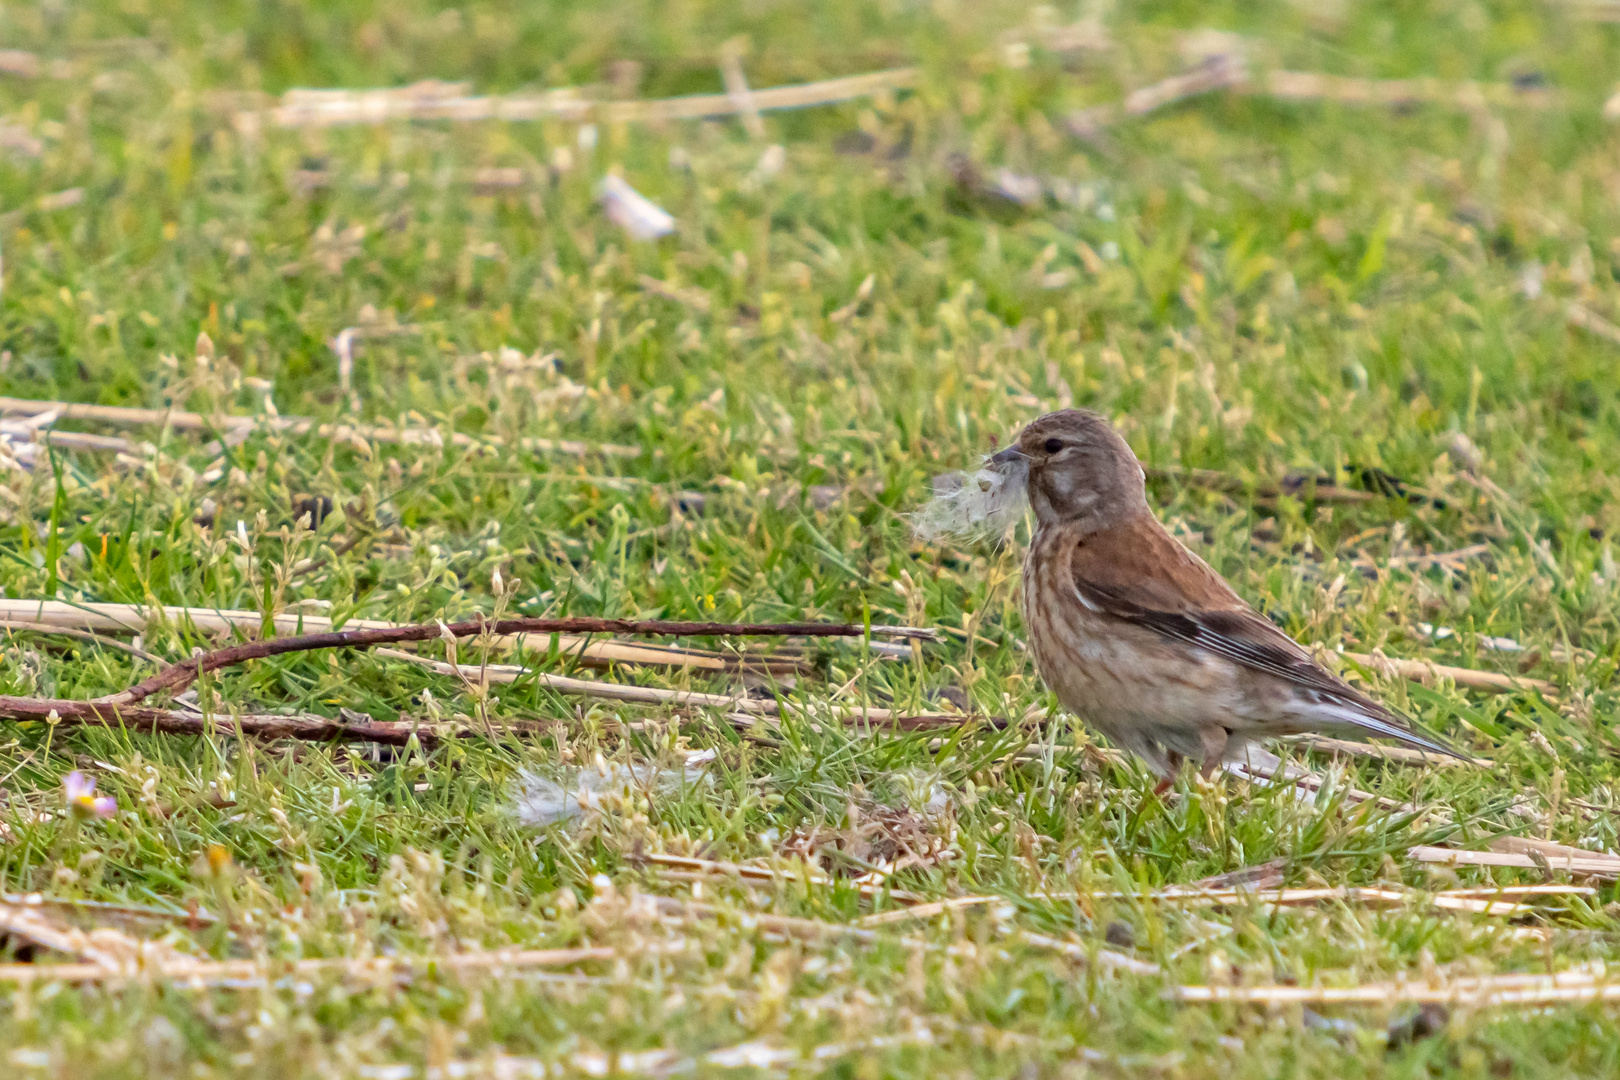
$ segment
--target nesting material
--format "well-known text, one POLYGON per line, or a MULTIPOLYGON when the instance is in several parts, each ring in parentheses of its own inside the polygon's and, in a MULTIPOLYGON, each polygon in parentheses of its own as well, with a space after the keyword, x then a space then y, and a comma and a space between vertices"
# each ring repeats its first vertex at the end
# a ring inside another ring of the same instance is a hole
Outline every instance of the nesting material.
POLYGON ((1011 465, 990 465, 987 458, 986 466, 973 473, 957 472, 934 478, 934 497, 912 517, 913 530, 921 539, 930 540, 951 536, 974 538, 997 538, 1005 534, 1027 512, 1028 463, 1024 458, 1011 465))
POLYGON ((668 795, 703 779, 706 765, 715 757, 713 750, 691 754, 680 769, 665 769, 642 763, 609 763, 599 757, 593 764, 561 780, 526 772, 522 776, 514 810, 520 822, 533 827, 544 827, 571 822, 590 813, 599 813, 640 796, 668 795))

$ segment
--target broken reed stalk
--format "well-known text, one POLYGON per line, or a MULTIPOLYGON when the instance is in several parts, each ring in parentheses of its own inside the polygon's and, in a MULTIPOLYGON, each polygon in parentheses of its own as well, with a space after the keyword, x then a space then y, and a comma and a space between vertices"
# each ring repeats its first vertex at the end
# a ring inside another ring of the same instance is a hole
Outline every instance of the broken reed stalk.
POLYGON ((1314 987, 1279 985, 1240 986, 1183 985, 1169 989, 1166 996, 1182 1002, 1229 1003, 1254 1003, 1274 1006, 1297 1005, 1436 1003, 1481 1007, 1490 1006, 1560 1004, 1620 1000, 1620 983, 1605 981, 1599 973, 1574 971, 1551 974, 1514 974, 1461 979, 1430 984, 1418 982, 1386 982, 1344 987, 1314 987))
MULTIPOLYGON (((448 624, 437 622, 373 629, 345 630, 261 640, 213 651, 176 664, 119 693, 100 700, 99 704, 118 705, 135 704, 160 691, 180 692, 203 673, 253 660, 291 653, 336 648, 365 648, 377 645, 433 640, 443 637, 462 638, 485 634, 504 635, 568 633, 589 634, 660 635, 689 637, 760 636, 863 637, 869 628, 856 624, 787 623, 783 624, 749 624, 565 617, 485 620, 448 624)), ((935 631, 915 627, 871 626, 870 633, 908 639, 935 640, 935 631)))
POLYGON ((868 897, 885 896, 899 903, 920 902, 923 898, 918 894, 906 890, 892 889, 850 879, 835 879, 807 866, 804 872, 791 869, 756 866, 663 853, 641 851, 626 856, 631 862, 704 877, 710 879, 729 879, 763 885, 789 881, 831 886, 842 883, 868 897))
MULTIPOLYGON (((191 632, 243 635, 258 638, 265 621, 262 614, 254 610, 91 602, 12 599, 0 597, 0 620, 16 629, 59 630, 143 634, 167 625, 191 632)), ((737 654, 661 643, 620 641, 559 633, 556 637, 556 652, 585 667, 603 667, 626 664, 721 671, 748 670, 779 674, 804 673, 808 666, 803 656, 776 654, 737 654)), ((331 617, 286 610, 273 618, 276 635, 292 635, 335 630, 331 617)), ((909 646, 886 642, 871 642, 872 651, 889 658, 910 658, 909 646)), ((408 625, 385 620, 350 618, 342 624, 347 629, 380 629, 408 625)), ((515 650, 524 642, 516 637, 496 637, 489 643, 497 650, 515 650)), ((298 573, 308 574, 319 558, 296 568, 298 573)), ((335 552, 350 546, 346 543, 335 546, 335 552)), ((156 666, 166 666, 166 661, 157 660, 156 666)))
POLYGON ((1102 129, 1123 119, 1140 117, 1179 101, 1243 83, 1248 77, 1243 57, 1233 54, 1224 54, 1211 57, 1193 69, 1165 78, 1133 92, 1122 101, 1080 110, 1070 115, 1064 123, 1070 132, 1080 138, 1089 140, 1097 137, 1102 129))
POLYGON ((1556 846, 1563 850, 1544 851, 1536 847, 1518 851, 1489 851, 1467 850, 1421 845, 1408 849, 1407 856, 1418 862, 1446 866, 1476 866, 1520 868, 1547 872, 1565 872, 1580 876, 1605 879, 1620 879, 1620 858, 1606 853, 1556 846))
POLYGON ((1575 302, 1570 302, 1566 308, 1566 316, 1569 323, 1614 343, 1620 343, 1620 326, 1575 302))
MULTIPOLYGON (((0 696, 0 718, 54 724, 99 724, 150 733, 204 735, 226 731, 267 738, 293 738, 315 741, 361 740, 404 746, 414 737, 425 740, 438 734, 409 723, 345 722, 305 716, 261 715, 212 717, 188 712, 142 707, 138 703, 159 691, 180 692, 202 673, 252 660, 296 652, 437 639, 446 636, 460 638, 486 634, 614 633, 686 636, 812 636, 861 637, 868 629, 854 624, 739 624, 566 618, 486 620, 449 625, 438 623, 331 632, 256 641, 206 653, 174 665, 119 693, 96 701, 0 696)), ((934 632, 922 628, 873 626, 872 633, 931 641, 934 632)), ((714 696, 728 708, 738 708, 736 700, 714 696)))
POLYGON ((613 961, 622 955, 615 949, 603 947, 582 947, 566 949, 534 950, 496 950, 442 955, 377 957, 364 959, 339 957, 304 959, 283 964, 250 959, 218 961, 168 957, 121 963, 86 962, 54 964, 0 963, 0 983, 137 981, 156 980, 209 984, 229 981, 235 987, 247 982, 262 982, 292 976, 336 975, 373 981, 378 978, 428 970, 466 972, 560 966, 592 961, 613 961))
POLYGON ((1471 110, 1495 106, 1512 106, 1536 109, 1553 107, 1560 102, 1559 95, 1544 87, 1465 81, 1449 81, 1430 78, 1400 79, 1374 79, 1274 69, 1264 74, 1249 87, 1249 91, 1284 100, 1315 101, 1395 107, 1423 104, 1449 105, 1471 110))
POLYGON ((1121 120, 1145 116, 1167 106, 1222 89, 1287 101, 1399 107, 1426 104, 1447 105, 1473 111, 1502 106, 1549 108, 1561 102, 1558 94, 1541 87, 1520 87, 1511 84, 1443 81, 1430 78, 1382 80, 1283 70, 1251 74, 1241 53, 1224 53, 1211 56, 1198 66, 1138 89, 1119 102, 1082 109, 1070 115, 1064 123, 1071 133, 1083 139, 1096 139, 1102 129, 1121 120))
MULTIPOLYGON (((779 701, 570 678, 514 665, 474 664, 453 664, 422 656, 387 648, 378 650, 378 655, 413 663, 443 675, 454 675, 471 681, 510 684, 526 677, 559 693, 645 705, 728 710, 733 726, 749 731, 763 722, 773 727, 784 710, 779 701)), ((1004 718, 962 713, 903 714, 896 710, 828 700, 800 707, 811 717, 820 716, 822 705, 842 723, 866 722, 911 731, 960 726, 976 720, 1000 729, 1008 725, 1004 718)))
POLYGON ((1388 658, 1379 653, 1370 654, 1345 651, 1333 654, 1390 677, 1425 683, 1441 678, 1450 679, 1456 686, 1498 693, 1512 693, 1534 690, 1548 697, 1556 695, 1555 685, 1545 680, 1437 664, 1422 660, 1388 658))
POLYGON ((122 652, 160 668, 166 667, 166 661, 146 651, 129 644, 115 640, 87 630, 53 626, 30 622, 0 618, 0 631, 19 631, 51 636, 61 636, 94 644, 106 648, 122 652))
MULTIPOLYGON (((507 445, 499 436, 476 436, 430 427, 402 427, 357 423, 325 423, 308 417, 263 415, 250 417, 229 415, 209 416, 180 410, 139 408, 0 397, 0 413, 32 416, 55 412, 58 419, 89 420, 124 427, 147 426, 206 432, 222 432, 225 442, 239 441, 260 425, 276 432, 295 435, 314 433, 319 437, 344 440, 354 436, 374 442, 441 447, 446 442, 459 447, 507 445)), ((524 437, 519 443, 519 449, 582 456, 594 454, 629 458, 642 456, 645 448, 626 445, 524 437)), ((54 433, 48 437, 60 446, 128 450, 137 449, 126 441, 73 433, 54 433)))
MULTIPOLYGON (((1051 901, 1106 900, 1156 901, 1204 907, 1243 906, 1254 903, 1278 907, 1308 906, 1331 901, 1361 902, 1371 905, 1398 905, 1431 901, 1436 908, 1495 915, 1519 915, 1530 909, 1516 901, 1541 897, 1595 897, 1597 889, 1587 886, 1561 885, 1502 886, 1452 889, 1431 893, 1405 888, 1365 888, 1343 887, 1300 889, 1201 888, 1196 885, 1141 893, 1112 891, 1032 894, 1026 899, 1051 901)), ((911 920, 926 920, 954 910, 1014 902, 1005 896, 971 895, 886 911, 857 919, 855 926, 872 927, 911 920)))
POLYGON ((395 89, 339 90, 289 90, 279 105, 267 110, 238 112, 235 125, 242 134, 257 135, 265 119, 277 127, 325 127, 406 120, 499 121, 532 121, 554 119, 567 122, 626 123, 665 122, 827 105, 913 87, 921 80, 920 68, 904 67, 800 84, 751 89, 745 102, 732 92, 646 100, 592 101, 569 88, 542 94, 467 96, 463 84, 422 84, 395 89))

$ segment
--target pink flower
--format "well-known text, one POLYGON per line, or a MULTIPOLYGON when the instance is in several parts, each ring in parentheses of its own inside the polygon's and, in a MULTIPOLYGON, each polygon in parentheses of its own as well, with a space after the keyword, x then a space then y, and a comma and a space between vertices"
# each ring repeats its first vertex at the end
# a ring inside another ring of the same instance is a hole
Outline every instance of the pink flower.
POLYGON ((110 796, 96 796, 95 791, 95 780, 75 770, 63 780, 64 797, 69 811, 75 818, 86 819, 91 817, 110 818, 117 812, 116 800, 110 796))

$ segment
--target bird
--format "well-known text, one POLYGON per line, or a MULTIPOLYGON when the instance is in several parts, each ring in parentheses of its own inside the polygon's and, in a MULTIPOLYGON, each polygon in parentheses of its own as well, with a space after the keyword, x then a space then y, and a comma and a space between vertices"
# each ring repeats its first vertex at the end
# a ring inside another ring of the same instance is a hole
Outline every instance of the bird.
POLYGON ((1241 761, 1251 743, 1270 737, 1328 731, 1392 739, 1423 751, 1466 759, 1463 754, 1341 680, 1236 593, 1217 571, 1174 539, 1147 503, 1144 469, 1123 437, 1101 415, 1082 409, 1064 409, 1041 416, 1024 427, 1014 442, 988 459, 990 470, 1013 476, 1027 473, 1027 498, 1036 520, 1023 569, 1022 596, 1029 647, 1041 677, 1063 706, 1117 746, 1138 755, 1162 780, 1158 790, 1166 791, 1185 761, 1197 761, 1206 779, 1226 761, 1241 761))

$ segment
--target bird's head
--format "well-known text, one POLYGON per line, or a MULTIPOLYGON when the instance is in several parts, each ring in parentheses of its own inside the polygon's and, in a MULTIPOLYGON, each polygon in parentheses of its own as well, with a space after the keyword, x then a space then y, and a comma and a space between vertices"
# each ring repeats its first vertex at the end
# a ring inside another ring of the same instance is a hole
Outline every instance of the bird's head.
POLYGON ((1103 417, 1083 409, 1065 409, 1043 415, 1026 426, 1012 445, 990 458, 992 468, 1027 467, 1029 501, 1041 526, 1080 523, 1094 529, 1104 528, 1146 509, 1143 468, 1126 442, 1103 417))

